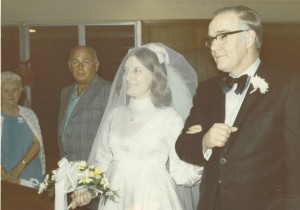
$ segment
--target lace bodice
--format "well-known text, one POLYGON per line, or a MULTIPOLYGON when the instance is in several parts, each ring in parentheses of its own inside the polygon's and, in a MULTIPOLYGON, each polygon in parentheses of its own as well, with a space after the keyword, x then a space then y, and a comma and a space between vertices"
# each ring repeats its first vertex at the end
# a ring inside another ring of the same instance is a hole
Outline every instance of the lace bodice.
POLYGON ((134 162, 141 162, 141 164, 150 164, 161 167, 166 167, 167 162, 170 150, 174 145, 174 140, 179 133, 183 125, 181 118, 170 108, 155 108, 149 99, 143 100, 131 100, 128 111, 128 122, 122 126, 117 122, 113 122, 110 137, 110 144, 114 157, 112 158, 120 160, 129 159, 134 162), (114 132, 115 127, 117 130, 119 127, 123 127, 121 134, 114 132))
POLYGON ((113 118, 110 125, 108 135, 109 152, 104 150, 100 151, 97 155, 98 165, 105 169, 107 169, 112 161, 119 161, 131 168, 134 166, 142 168, 152 166, 150 167, 161 168, 167 171, 167 163, 169 160, 170 173, 178 184, 188 185, 192 185, 199 176, 198 171, 191 165, 184 162, 179 159, 175 151, 175 142, 183 127, 183 120, 171 107, 161 108, 156 108, 152 103, 150 98, 145 98, 147 99, 139 100, 131 99, 128 108, 123 110, 122 120, 113 118), (192 176, 195 179, 188 179, 192 176))

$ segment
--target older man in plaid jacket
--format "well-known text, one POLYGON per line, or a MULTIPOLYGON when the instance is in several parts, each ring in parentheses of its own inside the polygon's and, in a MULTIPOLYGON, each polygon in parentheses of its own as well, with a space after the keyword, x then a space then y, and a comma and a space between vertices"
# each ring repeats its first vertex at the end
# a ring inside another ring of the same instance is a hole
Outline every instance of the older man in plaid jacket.
POLYGON ((91 148, 98 129, 108 100, 111 83, 99 77, 97 74, 99 63, 96 52, 92 48, 85 46, 77 46, 71 51, 69 63, 70 72, 75 80, 75 82, 62 90, 61 95, 60 108, 58 122, 58 138, 60 154, 61 157, 66 157, 69 161, 88 160, 91 148))

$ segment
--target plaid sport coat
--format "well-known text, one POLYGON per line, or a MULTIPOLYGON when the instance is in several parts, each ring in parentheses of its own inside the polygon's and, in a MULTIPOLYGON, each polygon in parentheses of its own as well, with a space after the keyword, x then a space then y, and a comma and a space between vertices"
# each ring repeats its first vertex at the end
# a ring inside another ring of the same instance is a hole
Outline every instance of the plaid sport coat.
POLYGON ((58 121, 58 140, 60 157, 66 157, 70 161, 86 160, 87 161, 98 129, 104 112, 106 107, 110 91, 111 83, 102 79, 97 74, 88 87, 87 87, 73 111, 68 121, 64 133, 63 131, 66 118, 66 112, 72 93, 72 92, 75 87, 75 83, 69 86, 64 88, 61 93, 59 114, 58 121))

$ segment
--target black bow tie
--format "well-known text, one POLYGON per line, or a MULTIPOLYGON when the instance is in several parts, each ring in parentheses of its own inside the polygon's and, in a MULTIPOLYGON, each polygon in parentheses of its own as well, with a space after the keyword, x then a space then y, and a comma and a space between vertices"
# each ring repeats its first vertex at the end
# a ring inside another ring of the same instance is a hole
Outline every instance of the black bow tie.
POLYGON ((225 95, 228 91, 230 91, 234 84, 235 83, 237 83, 237 87, 235 91, 236 94, 242 94, 247 85, 248 81, 250 77, 249 78, 247 74, 238 78, 234 78, 228 75, 223 78, 222 79, 222 90, 225 95))

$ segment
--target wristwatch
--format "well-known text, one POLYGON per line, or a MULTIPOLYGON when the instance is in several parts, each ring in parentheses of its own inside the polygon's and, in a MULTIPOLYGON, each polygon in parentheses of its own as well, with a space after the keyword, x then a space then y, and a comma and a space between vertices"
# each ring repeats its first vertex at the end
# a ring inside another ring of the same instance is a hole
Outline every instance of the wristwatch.
POLYGON ((23 159, 22 161, 22 165, 23 163, 26 167, 28 165, 28 161, 27 161, 23 159))

